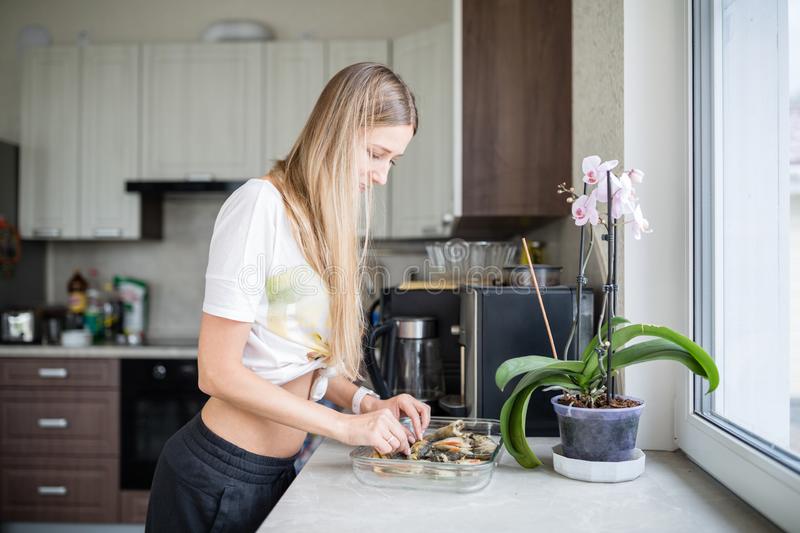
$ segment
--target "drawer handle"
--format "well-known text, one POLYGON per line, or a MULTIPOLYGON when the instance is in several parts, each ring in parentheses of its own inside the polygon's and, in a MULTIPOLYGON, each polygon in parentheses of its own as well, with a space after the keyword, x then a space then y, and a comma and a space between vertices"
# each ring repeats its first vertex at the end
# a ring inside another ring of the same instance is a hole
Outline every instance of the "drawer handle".
POLYGON ((67 495, 67 487, 63 486, 37 486, 37 494, 44 496, 63 496, 67 495))
POLYGON ((66 379, 68 376, 68 372, 66 368, 38 368, 38 377, 45 379, 66 379))
POLYGON ((68 427, 68 420, 64 418, 40 418, 37 422, 39 428, 48 429, 63 429, 68 427))
POLYGON ((33 228, 33 235, 36 237, 61 237, 61 228, 43 227, 33 228))
POLYGON ((122 236, 122 228, 95 228, 93 231, 93 236, 100 238, 118 238, 122 236))

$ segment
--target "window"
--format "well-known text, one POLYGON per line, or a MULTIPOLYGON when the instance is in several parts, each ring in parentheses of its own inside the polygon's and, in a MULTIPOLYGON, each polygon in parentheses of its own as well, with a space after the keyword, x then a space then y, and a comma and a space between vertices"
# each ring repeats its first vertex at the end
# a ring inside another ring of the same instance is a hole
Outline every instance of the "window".
POLYGON ((702 381, 695 382, 695 411, 748 444, 800 473, 800 338, 800 282, 789 272, 800 267, 797 246, 790 246, 790 238, 800 243, 800 202, 790 179, 790 159, 800 163, 800 153, 789 155, 800 143, 790 143, 790 131, 800 137, 800 68, 790 77, 789 61, 800 62, 799 42, 789 29, 789 10, 797 11, 800 0, 723 0, 719 2, 696 1, 694 27, 695 179, 695 333, 703 345, 709 348, 720 369, 721 385, 712 395, 705 395, 702 381), (790 114, 790 93, 795 106, 790 114))

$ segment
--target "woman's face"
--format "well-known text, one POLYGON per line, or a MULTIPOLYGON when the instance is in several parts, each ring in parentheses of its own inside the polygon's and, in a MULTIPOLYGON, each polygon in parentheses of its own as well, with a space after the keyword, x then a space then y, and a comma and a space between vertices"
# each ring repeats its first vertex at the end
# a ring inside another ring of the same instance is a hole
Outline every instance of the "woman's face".
POLYGON ((359 187, 361 191, 365 191, 369 182, 381 185, 385 185, 387 181, 389 170, 403 154, 413 135, 413 128, 409 125, 401 126, 381 126, 372 128, 367 131, 365 148, 359 150, 360 154, 358 163, 359 175, 359 187))

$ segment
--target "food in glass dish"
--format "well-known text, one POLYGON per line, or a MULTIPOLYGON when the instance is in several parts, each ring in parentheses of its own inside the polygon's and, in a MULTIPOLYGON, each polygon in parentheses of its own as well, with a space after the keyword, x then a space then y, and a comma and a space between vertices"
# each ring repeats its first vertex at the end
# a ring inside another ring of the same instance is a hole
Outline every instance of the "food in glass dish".
POLYGON ((411 447, 411 453, 407 456, 400 452, 395 452, 388 454, 382 454, 377 451, 373 451, 372 457, 384 459, 405 459, 415 461, 426 461, 442 463, 467 464, 477 464, 491 460, 497 445, 491 438, 485 435, 464 431, 464 420, 456 420, 450 424, 438 429, 415 442, 411 447))

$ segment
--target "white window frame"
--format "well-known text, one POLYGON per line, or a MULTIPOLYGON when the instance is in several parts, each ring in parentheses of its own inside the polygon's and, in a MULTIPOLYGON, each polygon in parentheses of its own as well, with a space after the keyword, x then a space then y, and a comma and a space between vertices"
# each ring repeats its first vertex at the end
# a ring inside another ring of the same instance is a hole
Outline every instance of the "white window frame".
MULTIPOLYGON (((702 391, 697 379, 684 371, 677 385, 676 426, 679 445, 689 457, 721 482, 779 526, 788 530, 795 530, 800 522, 800 474, 779 460, 779 456, 767 449, 746 442, 735 434, 739 429, 724 426, 695 412, 695 400, 702 391)), ((693 134, 695 130, 695 118, 709 122, 716 117, 710 111, 716 103, 713 91, 695 90, 693 75, 694 57, 692 23, 710 15, 713 22, 713 41, 721 29, 720 25, 721 0, 695 0, 686 2, 685 33, 688 37, 686 63, 688 71, 686 90, 690 100, 695 93, 703 100, 699 108, 705 112, 705 118, 693 114, 694 102, 688 106, 686 122, 688 146, 687 153, 693 154, 693 134)), ((705 260, 697 254, 707 255, 714 252, 714 246, 707 231, 696 243, 694 236, 694 226, 690 223, 683 239, 686 247, 693 252, 690 266, 695 264, 695 258, 705 260)), ((688 292, 685 296, 686 312, 695 326, 696 336, 712 327, 713 321, 696 313, 695 304, 694 281, 690 278, 688 292)), ((714 68, 705 72, 713 78, 720 79, 719 50, 714 51, 712 47, 704 49, 714 68)), ((687 187, 689 205, 694 205, 695 191, 695 161, 690 157, 688 172, 689 180, 687 187)), ((698 140, 701 150, 720 153, 721 140, 710 135, 698 140)), ((720 172, 712 167, 713 158, 696 162, 705 166, 698 174, 720 172)), ((701 42, 699 34, 696 46, 709 47, 710 41, 701 42)), ((717 222, 706 213, 699 214, 706 216, 706 224, 717 222)), ((707 292, 699 297, 707 299, 711 296, 707 292)), ((708 280, 699 286, 708 287, 708 280)), ((704 309, 714 308, 713 304, 704 309)))

